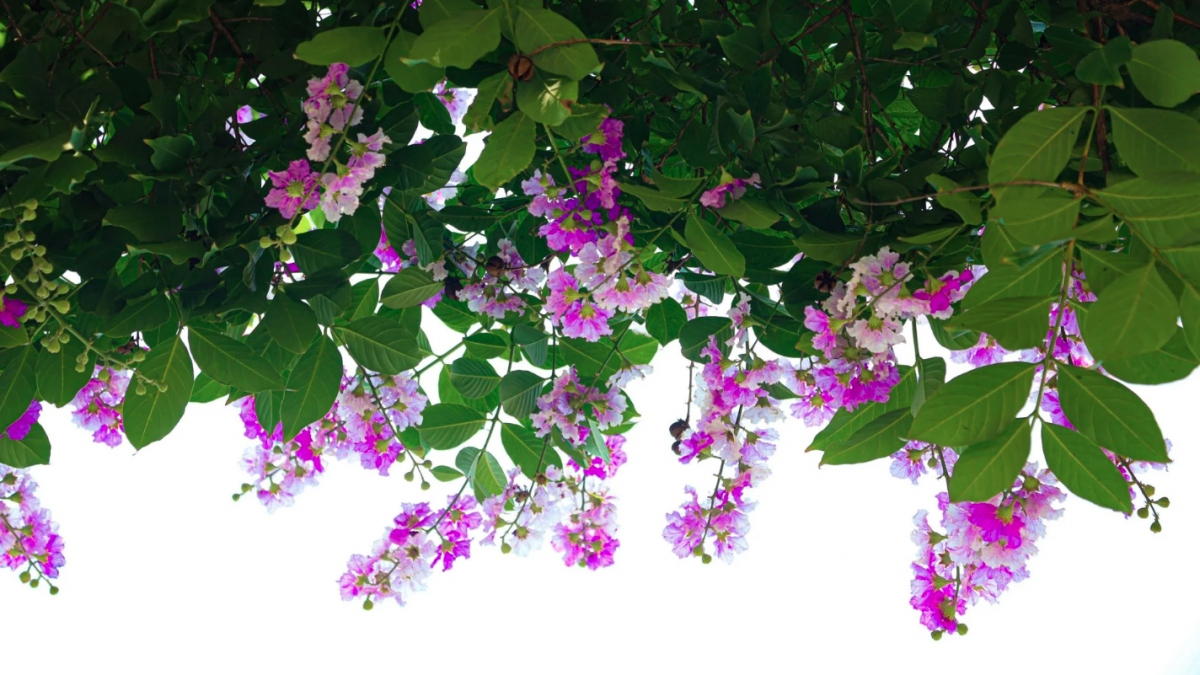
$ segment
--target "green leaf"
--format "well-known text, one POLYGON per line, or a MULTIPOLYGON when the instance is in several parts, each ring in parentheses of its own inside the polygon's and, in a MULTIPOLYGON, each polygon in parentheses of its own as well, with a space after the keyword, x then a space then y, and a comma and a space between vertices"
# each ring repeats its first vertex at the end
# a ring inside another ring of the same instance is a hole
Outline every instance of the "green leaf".
POLYGON ((932 10, 932 0, 889 0, 893 17, 898 25, 907 30, 920 30, 927 21, 932 10))
POLYGON ((449 365, 449 378, 455 389, 464 397, 470 399, 477 399, 485 397, 498 387, 501 379, 492 366, 485 361, 469 358, 460 358, 449 365))
POLYGON ((820 465, 854 464, 867 462, 889 456, 902 448, 906 442, 903 437, 912 423, 912 416, 908 410, 900 409, 884 413, 871 421, 842 442, 830 444, 824 451, 820 465))
POLYGON ((401 270, 390 278, 384 287, 380 301, 385 307, 400 309, 420 306, 423 302, 436 295, 444 289, 444 282, 434 280, 431 275, 418 267, 413 266, 401 270))
POLYGON ((624 183, 620 183, 621 192, 637 197, 649 210, 661 212, 673 213, 682 209, 688 203, 681 199, 670 197, 657 190, 643 186, 624 183))
POLYGON ((723 353, 728 354, 728 347, 725 342, 733 337, 732 323, 728 318, 715 316, 690 319, 681 328, 679 332, 680 347, 684 357, 692 361, 701 362, 708 362, 708 357, 702 356, 701 352, 708 346, 710 337, 716 336, 718 347, 723 353))
POLYGON ((444 450, 457 447, 470 438, 483 427, 485 419, 482 414, 461 404, 440 403, 427 407, 424 411, 422 424, 418 427, 425 445, 432 449, 444 450))
POLYGON ((974 307, 953 317, 945 323, 947 328, 972 330, 989 334, 1004 348, 1013 351, 1037 347, 1044 344, 1050 327, 1048 319, 1052 297, 1013 297, 994 300, 974 307))
POLYGON ((266 390, 283 388, 284 384, 280 375, 270 363, 243 343, 218 333, 191 326, 188 341, 193 358, 202 371, 217 381, 249 393, 255 393, 266 390))
POLYGON ((413 95, 413 102, 418 112, 420 123, 426 128, 438 134, 455 134, 455 128, 449 111, 439 98, 431 93, 423 91, 413 95))
POLYGON ((194 377, 192 361, 182 339, 178 335, 152 349, 137 369, 129 387, 123 407, 124 428, 130 443, 139 450, 169 434, 176 426, 184 414, 192 392, 194 377), (144 394, 137 394, 137 383, 147 381, 144 394), (165 391, 161 391, 157 385, 165 385, 165 391))
POLYGON ((416 366, 420 361, 416 335, 395 321, 379 316, 372 316, 360 319, 338 329, 340 334, 351 357, 360 365, 372 371, 385 375, 394 375, 416 366))
POLYGON ((795 238, 795 245, 806 257, 821 261, 839 265, 843 263, 860 250, 866 250, 863 246, 864 238, 860 236, 827 233, 822 231, 814 231, 795 238))
POLYGON ((536 71, 530 80, 518 83, 516 89, 516 101, 518 109, 534 121, 551 126, 562 124, 571 115, 571 108, 579 96, 578 81, 556 76, 544 76, 536 71))
POLYGON ((937 174, 931 174, 925 179, 938 190, 937 201, 943 207, 954 211, 960 216, 965 224, 976 225, 983 223, 980 205, 980 199, 970 192, 965 191, 957 192, 951 192, 959 187, 956 182, 937 174))
MULTIPOLYGON (((1003 137, 997 145, 993 153, 988 175, 988 183, 994 184, 1022 180, 1053 181, 1066 166, 1079 131, 1080 124, 1090 108, 1078 107, 1060 107, 1033 112, 1020 119, 1003 137)), ((992 188, 999 201, 1012 188, 992 188)))
POLYGON ((307 351, 318 331, 318 321, 312 309, 305 304, 282 293, 277 293, 271 301, 261 322, 277 344, 294 353, 303 353, 307 351))
POLYGON ((430 469, 430 473, 438 480, 442 482, 452 482, 465 476, 461 471, 451 467, 441 466, 435 466, 430 469))
POLYGON ((177 236, 182 226, 179 210, 166 205, 133 204, 111 208, 104 216, 103 224, 124 229, 132 233, 142 242, 151 242, 166 241, 177 236))
POLYGON ((1001 492, 1012 487, 1028 459, 1031 449, 1032 428, 1027 419, 1016 419, 997 437, 966 447, 960 455, 949 482, 949 495, 952 502, 985 502, 1001 492))
POLYGON ((1134 46, 1131 60, 1127 66, 1134 83, 1144 97, 1158 106, 1172 108, 1188 100, 1195 92, 1200 91, 1200 61, 1191 46, 1174 40, 1155 40, 1134 46))
POLYGON ((478 85, 476 96, 464 115, 463 122, 469 134, 491 129, 491 111, 494 104, 513 84, 512 78, 507 71, 500 71, 486 78, 478 85))
POLYGON ((285 440, 290 440, 305 427, 328 414, 336 400, 343 375, 342 359, 335 344, 328 337, 320 336, 300 358, 288 376, 280 405, 280 420, 283 424, 283 436, 285 440))
POLYGON ((418 36, 403 30, 398 30, 388 50, 383 62, 384 68, 390 78, 404 91, 412 93, 428 91, 445 77, 444 69, 426 63, 408 64, 402 60, 411 53, 412 44, 418 36))
POLYGON ((1120 66, 1125 65, 1132 59, 1133 53, 1131 43, 1128 37, 1122 36, 1111 40, 1102 48, 1097 49, 1086 55, 1078 64, 1075 69, 1077 77, 1084 82, 1101 85, 1123 87, 1124 82, 1119 70, 1120 66))
POLYGON ((1096 193, 1100 202, 1114 211, 1128 224, 1138 230, 1150 244, 1160 247, 1179 246, 1200 241, 1200 201, 1194 197, 1200 193, 1200 175, 1184 173, 1159 173, 1150 178, 1139 178, 1118 183, 1096 193))
POLYGON ((910 408, 914 398, 918 373, 916 368, 909 366, 900 366, 901 380, 892 388, 887 403, 872 402, 859 406, 852 411, 845 409, 839 410, 828 424, 816 436, 806 451, 823 450, 844 442, 870 422, 887 412, 910 408))
POLYGON ((907 49, 915 52, 919 52, 927 48, 936 47, 938 43, 936 38, 928 34, 912 31, 905 31, 900 34, 892 45, 892 50, 902 50, 907 49))
POLYGON ((498 461, 490 452, 483 451, 475 463, 472 478, 472 483, 477 499, 481 500, 491 496, 501 494, 507 485, 507 477, 498 461))
POLYGON ((230 391, 230 387, 214 380, 202 371, 196 378, 193 387, 189 401, 191 403, 207 403, 229 395, 230 391))
MULTIPOLYGON (((517 9, 514 36, 518 50, 524 54, 530 54, 551 44, 565 42, 586 37, 575 25, 560 15, 548 10, 521 5, 517 9)), ((590 43, 559 44, 539 52, 532 57, 537 69, 566 76, 579 81, 601 66, 590 43)))
POLYGON ((1193 354, 1200 349, 1200 292, 1190 283, 1186 282, 1180 303, 1182 329, 1187 342, 1193 354))
POLYGON ((1077 432, 1062 426, 1051 424, 1043 424, 1041 433, 1043 451, 1048 467, 1061 482, 1075 495, 1101 506, 1125 513, 1131 513, 1132 505, 1127 484, 1117 468, 1102 451, 1100 447, 1077 432))
POLYGON ((1127 458, 1142 461, 1164 463, 1169 461, 1163 435, 1150 408, 1130 389, 1101 373, 1060 363, 1058 367, 1058 389, 1063 412, 1078 431, 1101 446, 1127 458))
POLYGON ((997 435, 1008 425, 1028 399, 1036 365, 1016 362, 990 365, 967 372, 942 386, 927 400, 914 421, 908 437, 944 446, 961 447, 989 439, 997 435))
POLYGON ((0 465, 5 465, 9 467, 19 469, 49 464, 51 456, 51 443, 43 427, 37 423, 33 423, 25 437, 19 441, 13 439, 6 434, 0 435, 0 465))
POLYGON ((338 230, 314 230, 298 235, 296 243, 290 246, 289 250, 293 253, 297 264, 305 275, 314 275, 323 271, 340 269, 361 256, 361 249, 357 240, 347 230, 338 230))
POLYGON ((725 207, 716 210, 722 217, 736 221, 755 229, 766 229, 780 220, 781 215, 763 201, 750 197, 743 197, 742 199, 729 201, 725 207))
POLYGON ((473 168, 474 176, 479 183, 494 189, 512 180, 532 162, 535 151, 536 122, 522 112, 516 112, 499 124, 488 138, 485 146, 473 168))
POLYGON ((671 298, 666 298, 646 310, 646 329, 648 333, 664 346, 677 338, 681 329, 688 319, 686 312, 678 302, 671 298))
POLYGON ((72 401, 75 396, 91 379, 96 360, 95 353, 86 350, 84 344, 77 339, 73 339, 60 347, 57 353, 52 353, 47 349, 42 349, 37 356, 35 368, 38 394, 41 399, 58 407, 63 407, 72 401), (87 352, 87 358, 82 372, 76 369, 78 356, 87 352))
POLYGON ((1126 382, 1137 384, 1161 384, 1178 381, 1186 378, 1200 365, 1200 361, 1189 346, 1184 329, 1178 328, 1169 340, 1157 350, 1136 356, 1105 361, 1104 368, 1110 374, 1126 382))
POLYGON ((538 438, 533 431, 517 424, 503 423, 500 432, 502 445, 513 463, 519 467, 527 478, 533 479, 540 473, 544 473, 547 466, 551 465, 561 468, 562 462, 557 452, 547 439, 538 438))
POLYGON ((1184 114, 1164 110, 1109 107, 1108 111, 1112 119, 1112 139, 1120 151, 1120 156, 1134 173, 1144 177, 1169 172, 1200 173, 1200 158, 1188 149, 1200 148, 1200 122, 1184 114))
POLYGON ((324 66, 339 62, 345 63, 352 67, 360 66, 377 58, 388 44, 384 28, 361 26, 349 26, 336 28, 318 34, 311 40, 299 44, 295 51, 295 58, 310 64, 324 66))
POLYGON ((185 168, 190 157, 194 146, 194 141, 189 136, 163 136, 155 139, 148 139, 144 142, 153 149, 150 160, 153 166, 161 172, 166 173, 179 173, 185 168))
POLYGON ((499 12, 494 10, 474 10, 459 13, 455 16, 439 22, 426 30, 414 41, 406 62, 425 62, 438 67, 455 67, 468 70, 482 57, 498 47, 500 39, 499 12))
POLYGON ((735 247, 729 237, 702 219, 693 214, 689 214, 685 228, 685 236, 689 248, 709 270, 717 274, 726 274, 740 279, 745 273, 745 258, 735 247))
POLYGON ((1114 281, 1099 294, 1099 298, 1090 308, 1082 324, 1082 334, 1090 352, 1099 360, 1126 358, 1153 351, 1163 346, 1175 331, 1180 306, 1152 263, 1129 273, 1114 281))
POLYGON ((427 0, 421 3, 418 17, 422 27, 426 30, 438 23, 451 18, 459 13, 478 9, 478 5, 470 0, 427 0))
POLYGON ((607 446, 603 435, 597 431, 595 426, 589 422, 587 427, 588 431, 587 437, 584 442, 583 449, 588 456, 599 457, 606 463, 611 463, 611 456, 607 446))
POLYGON ((716 37, 723 51, 730 62, 742 68, 756 68, 759 59, 763 57, 763 49, 758 30, 751 26, 743 26, 729 35, 716 37))
POLYGON ((517 419, 525 419, 538 410, 537 401, 545 381, 543 377, 528 371, 517 370, 508 373, 500 380, 499 387, 500 401, 504 412, 517 419))
POLYGON ((1063 275, 1062 268, 1062 260, 1056 256, 1046 256, 1045 258, 1027 267, 1022 268, 1014 265, 990 267, 988 273, 976 281, 962 301, 962 308, 971 309, 1002 298, 1023 297, 1047 297, 1059 290, 1063 275))
POLYGON ((372 278, 361 281, 353 285, 352 290, 353 303, 349 311, 349 320, 354 321, 374 314, 380 301, 380 294, 377 279, 372 278))
POLYGON ((1051 194, 1040 197, 1020 198, 1015 195, 990 211, 989 218, 998 221, 1000 226, 1017 242, 1030 246, 1034 246, 1050 242, 1070 239, 1072 235, 1071 231, 1078 219, 1081 201, 1070 196, 1059 194, 1051 194))
POLYGON ((7 351, 4 355, 7 362, 0 376, 0 430, 5 430, 25 413, 38 392, 37 387, 36 370, 37 352, 30 344, 13 350, 11 357, 7 351))
POLYGON ((467 354, 482 360, 486 360, 500 356, 509 351, 508 341, 498 335, 491 333, 476 333, 463 338, 467 354))
POLYGON ((595 133, 602 121, 608 117, 609 112, 607 106, 600 104, 591 104, 577 103, 572 107, 571 116, 555 128, 556 134, 571 141, 578 141, 585 137, 595 133))
POLYGON ((520 324, 513 328, 512 335, 513 341, 522 348, 522 352, 532 365, 536 367, 541 367, 545 365, 549 352, 549 335, 527 324, 520 324))

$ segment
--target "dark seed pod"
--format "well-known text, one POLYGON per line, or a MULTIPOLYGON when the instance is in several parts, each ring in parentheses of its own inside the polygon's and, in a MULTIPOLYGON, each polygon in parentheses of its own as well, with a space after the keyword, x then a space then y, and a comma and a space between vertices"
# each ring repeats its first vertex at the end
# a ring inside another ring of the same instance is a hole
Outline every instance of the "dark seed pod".
POLYGON ((533 77, 535 69, 532 61, 529 57, 519 54, 513 54, 509 59, 507 66, 510 76, 515 80, 521 82, 529 81, 533 77))
POLYGON ((485 268, 488 274, 494 277, 499 277, 506 271, 507 267, 504 261, 497 256, 492 256, 485 262, 485 268))
POLYGON ((445 279, 444 286, 447 297, 454 300, 458 300, 458 295, 463 287, 461 279, 454 277, 449 277, 445 279))
POLYGON ((681 441, 675 440, 671 447, 673 453, 677 456, 681 456, 681 448, 680 450, 681 441))
POLYGON ((677 440, 681 438, 683 434, 689 427, 688 423, 681 418, 670 425, 669 430, 671 436, 677 440))
POLYGON ((816 275, 814 279, 814 285, 816 289, 824 293, 828 293, 832 291, 836 284, 836 278, 832 273, 827 270, 823 270, 816 275))

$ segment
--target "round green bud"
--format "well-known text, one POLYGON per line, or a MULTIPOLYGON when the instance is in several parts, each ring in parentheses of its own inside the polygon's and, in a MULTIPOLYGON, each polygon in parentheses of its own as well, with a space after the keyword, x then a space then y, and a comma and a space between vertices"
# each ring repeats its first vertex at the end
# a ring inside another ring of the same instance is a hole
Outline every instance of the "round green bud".
POLYGON ((703 564, 710 564, 712 561, 712 556, 706 553, 701 556, 701 560, 703 564))
POLYGON ((1164 497, 1159 499, 1155 502, 1159 507, 1164 508, 1168 508, 1170 505, 1170 501, 1168 497, 1164 497))
POLYGON ((57 595, 59 592, 59 587, 53 586, 51 586, 49 590, 50 595, 57 595))
POLYGON ((37 579, 33 579, 29 582, 29 586, 32 588, 38 588, 41 582, 37 579))
POLYGON ((931 636, 934 641, 938 641, 941 640, 944 632, 940 630, 931 632, 931 636))
POLYGON ((432 461, 430 460, 426 460, 421 463, 422 467, 426 469, 431 469, 432 467, 432 461))
POLYGON ((35 256, 41 257, 46 254, 46 250, 45 246, 39 244, 34 246, 33 251, 35 256))
POLYGON ((422 490, 428 490, 432 487, 431 486, 428 482, 423 480, 420 486, 421 491, 422 490))
POLYGON ((288 230, 280 237, 284 244, 289 246, 295 244, 297 241, 297 236, 294 231, 288 230))
POLYGON ((1154 533, 1161 533, 1162 527, 1159 521, 1155 520, 1150 526, 1150 530, 1154 533))
POLYGON ((21 240, 21 234, 15 230, 11 230, 5 233, 4 238, 5 242, 9 244, 15 243, 21 240))
POLYGON ((38 208, 39 204, 37 199, 32 198, 25 201, 22 205, 27 209, 34 209, 38 208))
POLYGON ((363 609, 369 611, 374 608, 374 604, 370 598, 367 598, 363 604, 363 609))
POLYGON ((86 361, 82 362, 77 362, 75 367, 75 371, 79 373, 83 373, 87 370, 86 361))
MULTIPOLYGON (((37 211, 32 209, 28 209, 23 212, 22 217, 22 222, 27 222, 35 220, 37 216, 37 211)), ((32 236, 32 232, 27 235, 27 241, 31 241, 30 237, 32 236)))
POLYGON ((11 258, 14 260, 21 260, 24 255, 24 249, 13 249, 10 253, 11 258))
POLYGON ((240 499, 242 495, 238 493, 235 493, 231 495, 233 501, 238 502, 240 499))
POLYGON ((960 635, 966 635, 968 631, 967 624, 959 623, 956 628, 956 632, 960 635))
POLYGON ((501 553, 506 554, 511 553, 512 547, 509 543, 505 542, 501 544, 501 553))
POLYGON ((1149 514, 1149 509, 1144 506, 1139 508, 1138 508, 1136 513, 1138 517, 1143 519, 1148 518, 1149 514))
POLYGON ((164 393, 167 391, 168 387, 167 383, 163 382, 157 382, 155 386, 160 393, 164 393))
POLYGON ((21 583, 29 583, 31 579, 31 574, 27 571, 22 571, 19 576, 21 583))
POLYGON ((267 248, 271 248, 274 244, 273 240, 270 237, 264 236, 259 239, 260 248, 266 249, 267 248))
POLYGON ((50 337, 45 345, 45 347, 49 353, 53 354, 57 354, 61 348, 61 344, 56 338, 50 337))
POLYGON ((415 473, 411 470, 404 474, 404 479, 409 482, 413 481, 415 477, 415 473))
POLYGON ((68 344, 70 341, 70 336, 67 332, 62 332, 57 337, 58 341, 62 344, 68 344))
POLYGON ((139 381, 135 390, 136 394, 140 396, 146 395, 147 391, 145 384, 139 381))
POLYGON ((292 254, 287 249, 283 249, 281 252, 279 257, 281 262, 287 263, 292 261, 292 254))
POLYGON ((32 232, 24 232, 23 237, 26 242, 32 242, 36 239, 36 235, 32 232))
POLYGON ((100 372, 98 373, 97 378, 103 382, 108 382, 110 378, 110 372, 108 368, 102 368, 100 372))
POLYGON ((1154 496, 1156 490, 1153 485, 1146 484, 1143 487, 1144 494, 1148 497, 1154 496))

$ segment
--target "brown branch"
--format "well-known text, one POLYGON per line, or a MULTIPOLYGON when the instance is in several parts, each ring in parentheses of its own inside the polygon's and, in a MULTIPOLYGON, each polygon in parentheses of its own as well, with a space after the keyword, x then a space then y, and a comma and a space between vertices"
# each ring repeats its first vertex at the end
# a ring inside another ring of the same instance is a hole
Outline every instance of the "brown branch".
POLYGON ((1099 116, 1097 121, 1096 134, 1097 151, 1102 161, 1102 168, 1106 175, 1111 169, 1111 163, 1108 150, 1107 132, 1106 119, 1100 106, 1101 102, 1100 97, 1100 89, 1099 85, 1093 85, 1093 102, 1099 116))
MULTIPOLYGON (((1200 23, 1176 13, 1173 20, 1195 29, 1200 29, 1200 23)), ((1156 11, 1160 11, 1160 4, 1155 0, 1136 0, 1156 11)))
POLYGON ((874 140, 875 130, 871 92, 865 67, 862 50, 858 37, 849 0, 843 0, 843 10, 849 27, 850 37, 856 56, 860 72, 862 92, 861 97, 863 123, 865 128, 868 150, 870 154, 869 163, 873 163, 876 157, 876 152, 874 140))
POLYGON ((24 37, 18 25, 18 21, 13 13, 11 8, 6 0, 0 0, 4 7, 9 17, 11 25, 15 33, 18 40, 24 41, 24 37))
POLYGON ((158 80, 159 74, 156 62, 155 49, 155 44, 153 39, 148 40, 149 48, 149 57, 151 68, 151 80, 158 80))
POLYGON ((544 45, 530 52, 524 56, 532 57, 553 48, 581 44, 596 44, 614 46, 650 46, 673 47, 700 47, 696 43, 653 43, 645 41, 640 41, 617 39, 583 38, 574 38, 544 45))
POLYGON ((841 13, 843 9, 839 8, 830 12, 816 22, 811 26, 803 31, 798 35, 790 40, 785 47, 791 47, 820 28, 835 16, 841 13))
POLYGON ((85 34, 81 34, 79 30, 67 19, 57 7, 54 2, 48 3, 59 19, 71 32, 76 38, 76 44, 81 42, 85 44, 105 62, 110 67, 115 67, 111 60, 88 40, 85 34))
POLYGON ((234 52, 237 57, 237 64, 235 68, 234 81, 240 79, 240 71, 246 60, 246 56, 234 38, 215 11, 209 6, 209 17, 214 26, 215 30, 223 36, 234 52))
POLYGON ((934 199, 940 195, 953 194, 983 190, 988 190, 998 187, 1009 187, 1026 186, 1047 187, 1067 190, 1077 197, 1092 194, 1091 190, 1079 183, 1027 180, 1016 180, 973 186, 965 186, 923 195, 887 201, 875 202, 850 198, 848 199, 856 204, 870 206, 892 206, 934 199))

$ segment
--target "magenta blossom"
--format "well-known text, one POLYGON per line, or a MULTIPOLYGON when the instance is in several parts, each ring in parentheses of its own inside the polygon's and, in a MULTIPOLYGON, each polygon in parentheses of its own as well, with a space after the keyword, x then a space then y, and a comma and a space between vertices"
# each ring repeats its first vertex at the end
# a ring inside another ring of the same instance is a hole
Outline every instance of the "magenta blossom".
POLYGON ((26 311, 26 304, 5 294, 0 296, 0 324, 12 328, 19 328, 21 319, 24 315, 26 311))
POLYGON ((318 173, 312 170, 306 160, 295 160, 290 163, 286 171, 280 172, 268 172, 273 187, 265 200, 266 205, 278 209, 284 218, 292 219, 301 208, 306 211, 317 207, 320 202, 320 195, 317 188, 318 173))

